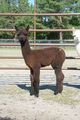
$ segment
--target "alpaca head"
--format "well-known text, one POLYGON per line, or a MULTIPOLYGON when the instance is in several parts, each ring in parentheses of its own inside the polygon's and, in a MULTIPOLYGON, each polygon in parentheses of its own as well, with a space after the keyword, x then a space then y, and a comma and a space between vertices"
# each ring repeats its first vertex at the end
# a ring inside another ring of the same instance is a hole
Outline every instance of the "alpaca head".
POLYGON ((29 24, 26 28, 20 27, 15 26, 16 31, 16 35, 15 35, 17 39, 18 39, 21 44, 25 43, 26 42, 29 30, 29 24))

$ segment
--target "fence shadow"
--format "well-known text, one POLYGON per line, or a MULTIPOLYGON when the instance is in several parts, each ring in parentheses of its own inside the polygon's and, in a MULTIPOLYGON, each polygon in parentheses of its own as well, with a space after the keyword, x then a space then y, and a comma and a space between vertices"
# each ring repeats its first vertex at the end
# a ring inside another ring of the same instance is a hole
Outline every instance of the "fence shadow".
POLYGON ((77 88, 78 89, 80 89, 80 85, 76 85, 67 83, 64 83, 64 86, 77 88))
MULTIPOLYGON (((55 91, 56 88, 55 85, 50 84, 48 85, 40 85, 39 89, 42 90, 48 89, 54 91, 55 91)), ((17 84, 18 87, 22 89, 30 91, 31 87, 26 86, 26 84, 17 84)))
POLYGON ((0 117, 0 120, 13 120, 13 119, 5 117, 6 118, 0 117))
MULTIPOLYGON (((51 84, 47 85, 40 85, 39 89, 42 90, 48 89, 53 91, 54 92, 56 88, 56 86, 51 84)), ((18 87, 27 91, 30 91, 31 87, 26 86, 26 84, 17 84, 18 87)), ((76 89, 80 89, 80 85, 76 85, 67 83, 64 83, 64 86, 78 88, 76 89)))
POLYGON ((17 84, 18 87, 27 91, 27 90, 30 91, 30 87, 26 86, 26 84, 17 84))

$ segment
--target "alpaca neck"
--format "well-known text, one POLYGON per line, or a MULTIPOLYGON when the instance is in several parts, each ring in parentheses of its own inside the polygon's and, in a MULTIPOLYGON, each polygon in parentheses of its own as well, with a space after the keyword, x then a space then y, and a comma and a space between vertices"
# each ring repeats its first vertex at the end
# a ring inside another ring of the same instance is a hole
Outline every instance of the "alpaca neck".
POLYGON ((23 56, 24 58, 28 56, 29 55, 31 51, 30 46, 28 40, 26 40, 26 41, 21 43, 21 47, 23 56))

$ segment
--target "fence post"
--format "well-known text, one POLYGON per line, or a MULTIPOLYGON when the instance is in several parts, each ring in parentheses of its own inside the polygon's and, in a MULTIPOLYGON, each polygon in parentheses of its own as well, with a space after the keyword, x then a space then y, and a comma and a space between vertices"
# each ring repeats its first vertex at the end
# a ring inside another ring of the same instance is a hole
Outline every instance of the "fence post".
POLYGON ((36 0, 34 0, 34 48, 36 48, 36 0))

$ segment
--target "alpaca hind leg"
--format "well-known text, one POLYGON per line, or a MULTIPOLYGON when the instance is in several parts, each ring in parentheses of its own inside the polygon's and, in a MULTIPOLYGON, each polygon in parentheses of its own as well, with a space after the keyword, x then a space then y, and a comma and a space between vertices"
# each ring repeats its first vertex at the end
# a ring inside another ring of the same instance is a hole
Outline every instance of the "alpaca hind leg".
POLYGON ((61 69, 57 68, 55 69, 56 79, 56 91, 54 93, 55 95, 62 92, 63 88, 63 83, 64 75, 61 69))

